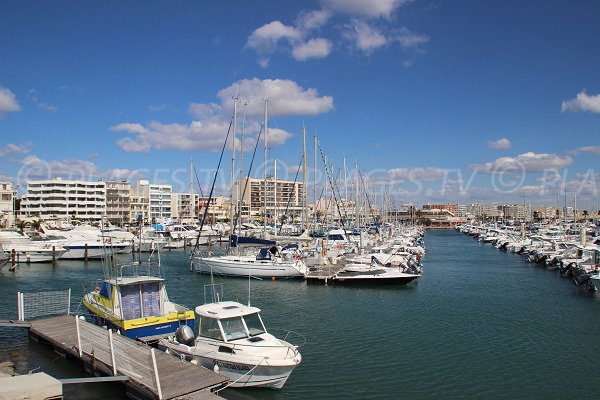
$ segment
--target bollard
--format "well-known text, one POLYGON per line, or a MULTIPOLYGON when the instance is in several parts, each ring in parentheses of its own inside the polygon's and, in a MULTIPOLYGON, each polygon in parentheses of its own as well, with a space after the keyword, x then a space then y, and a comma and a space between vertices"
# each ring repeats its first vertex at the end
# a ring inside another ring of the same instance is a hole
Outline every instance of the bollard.
POLYGON ((16 269, 16 253, 15 249, 12 249, 11 254, 11 266, 10 270, 13 271, 17 270, 16 269))

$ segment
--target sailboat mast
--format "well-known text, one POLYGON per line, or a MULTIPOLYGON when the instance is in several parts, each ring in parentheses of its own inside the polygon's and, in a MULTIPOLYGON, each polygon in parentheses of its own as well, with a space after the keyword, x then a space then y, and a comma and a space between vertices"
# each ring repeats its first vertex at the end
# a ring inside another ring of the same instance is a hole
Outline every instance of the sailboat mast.
POLYGON ((194 159, 190 158, 190 211, 189 215, 190 219, 190 223, 194 223, 195 216, 194 218, 195 211, 194 213, 194 211, 195 207, 193 189, 193 160, 194 159))
POLYGON ((274 217, 274 222, 275 234, 277 234, 278 209, 277 194, 277 159, 274 159, 274 180, 273 197, 274 209, 273 213, 274 217))
POLYGON ((316 232, 317 220, 317 167, 318 169, 317 160, 317 136, 315 130, 314 137, 314 154, 313 167, 314 171, 313 182, 313 203, 314 201, 313 210, 313 221, 314 225, 313 228, 316 232))
POLYGON ((268 100, 266 97, 264 100, 265 104, 264 111, 264 130, 265 134, 264 141, 264 159, 263 168, 264 172, 263 191, 263 238, 266 238, 266 234, 267 206, 267 152, 268 144, 268 100))
POLYGON ((236 141, 237 107, 237 102, 238 100, 236 96, 233 100, 234 105, 233 120, 232 153, 231 179, 231 191, 230 214, 230 235, 234 234, 234 205, 235 183, 235 168, 236 146, 236 141))
POLYGON ((306 136, 306 129, 303 123, 303 187, 302 200, 303 212, 302 217, 303 231, 308 228, 308 218, 307 197, 307 162, 306 155, 307 157, 306 136))
POLYGON ((238 237, 241 233, 241 229, 243 208, 243 204, 241 184, 241 180, 244 175, 244 165, 243 161, 244 145, 245 124, 246 106, 248 105, 248 101, 246 100, 243 105, 243 113, 241 134, 240 157, 239 181, 237 186, 238 196, 238 237))

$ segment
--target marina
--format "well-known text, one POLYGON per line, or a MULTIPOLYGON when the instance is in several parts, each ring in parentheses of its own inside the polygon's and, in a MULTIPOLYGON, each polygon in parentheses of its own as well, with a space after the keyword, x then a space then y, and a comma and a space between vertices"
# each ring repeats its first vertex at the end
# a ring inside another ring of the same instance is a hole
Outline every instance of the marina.
MULTIPOLYGON (((600 300, 597 295, 577 287, 569 280, 557 278, 557 271, 531 267, 520 255, 500 251, 452 230, 426 232, 425 274, 416 282, 406 286, 371 286, 309 285, 303 280, 252 280, 251 303, 259 305, 269 328, 286 327, 305 334, 307 341, 302 348, 302 362, 282 389, 225 389, 218 394, 227 399, 278 399, 417 398, 500 398, 512 397, 538 399, 575 397, 586 399, 597 395, 592 385, 572 385, 572 375, 586 375, 594 369, 594 359, 588 356, 600 350, 594 334, 600 327, 600 300), (547 373, 567 369, 569 374, 547 373)), ((60 261, 54 267, 50 264, 22 265, 12 274, 3 269, 0 289, 9 294, 2 297, 2 319, 14 318, 14 286, 18 283, 24 292, 63 288, 75 281, 87 282, 103 274, 100 261, 60 261)), ((78 378, 83 375, 77 367, 32 342, 18 328, 0 328, 2 359, 13 359, 20 374, 39 367, 57 378, 78 378), (11 352, 18 348, 19 356, 11 352)), ((192 307, 203 302, 200 287, 209 283, 209 276, 190 272, 188 254, 179 249, 163 255, 164 272, 173 301, 192 307)), ((215 277, 225 288, 225 297, 248 303, 248 279, 215 277)), ((65 396, 83 397, 90 388, 113 398, 126 398, 125 393, 100 383, 71 386, 65 396)), ((88 289, 73 287, 72 311, 88 289)))

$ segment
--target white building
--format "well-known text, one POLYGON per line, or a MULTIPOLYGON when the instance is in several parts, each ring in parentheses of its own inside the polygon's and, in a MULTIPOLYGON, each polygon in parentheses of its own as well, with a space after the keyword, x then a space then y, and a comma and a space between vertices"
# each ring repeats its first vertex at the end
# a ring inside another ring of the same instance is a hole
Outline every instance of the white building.
POLYGON ((131 192, 131 183, 124 181, 106 181, 106 218, 113 224, 122 225, 130 222, 130 214, 131 210, 130 206, 131 192))
POLYGON ((237 202, 237 189, 239 184, 242 202, 242 217, 244 221, 249 217, 257 217, 262 216, 266 208, 267 218, 270 221, 276 215, 280 218, 287 210, 288 222, 291 218, 300 219, 303 211, 303 205, 304 187, 303 183, 291 181, 275 179, 271 177, 266 180, 266 194, 265 191, 265 183, 263 179, 251 178, 245 178, 241 179, 236 182, 236 190, 234 194, 234 202, 237 202))
POLYGON ((171 185, 161 184, 149 184, 148 181, 138 181, 148 185, 149 189, 149 216, 151 222, 160 223, 167 223, 171 221, 172 217, 171 203, 173 194, 171 185))
POLYGON ((59 178, 45 180, 29 181, 26 196, 21 200, 20 216, 29 217, 54 218, 64 220, 73 218, 88 221, 100 221, 105 213, 106 205, 106 183, 101 181, 95 182, 72 180, 63 180, 59 178))
POLYGON ((0 182, 0 228, 8 228, 13 226, 15 221, 15 212, 14 208, 15 204, 16 192, 13 188, 11 182, 0 182))
POLYGON ((131 188, 130 197, 130 224, 136 224, 140 223, 145 224, 150 224, 149 201, 150 201, 149 194, 149 181, 138 181, 137 186, 131 188))
POLYGON ((181 223, 188 224, 193 224, 198 222, 198 214, 197 212, 199 200, 199 195, 192 193, 173 193, 171 200, 171 209, 172 219, 181 223))

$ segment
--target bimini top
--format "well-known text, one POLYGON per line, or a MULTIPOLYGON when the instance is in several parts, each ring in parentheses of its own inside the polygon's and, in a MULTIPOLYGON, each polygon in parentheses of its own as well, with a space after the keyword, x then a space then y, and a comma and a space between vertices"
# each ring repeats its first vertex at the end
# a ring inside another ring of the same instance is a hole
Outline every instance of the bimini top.
POLYGON ((126 277, 114 279, 114 278, 105 281, 113 285, 118 286, 125 286, 138 284, 142 283, 159 282, 163 282, 164 280, 163 278, 151 276, 137 276, 133 277, 126 277))
POLYGON ((237 302, 229 301, 222 301, 224 302, 211 303, 196 307, 195 312, 202 317, 221 319, 243 316, 260 312, 261 310, 258 308, 244 305, 237 302))

